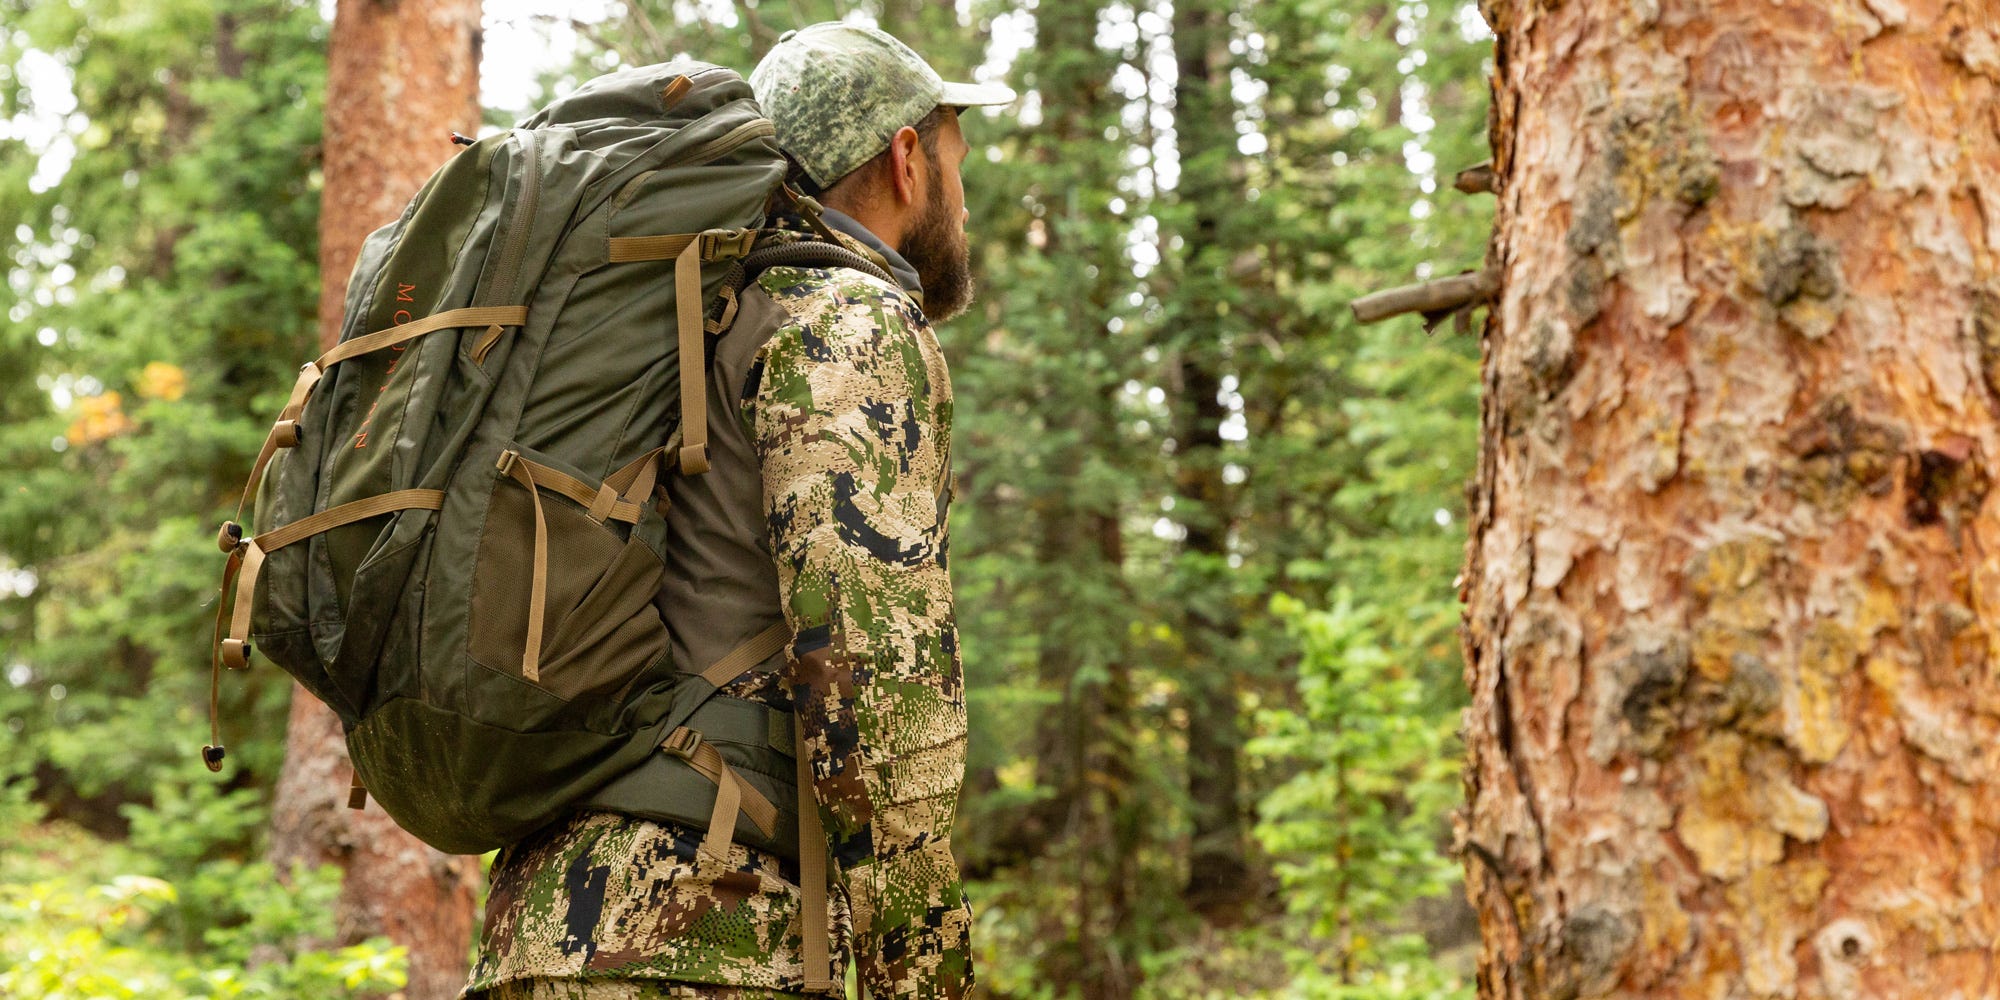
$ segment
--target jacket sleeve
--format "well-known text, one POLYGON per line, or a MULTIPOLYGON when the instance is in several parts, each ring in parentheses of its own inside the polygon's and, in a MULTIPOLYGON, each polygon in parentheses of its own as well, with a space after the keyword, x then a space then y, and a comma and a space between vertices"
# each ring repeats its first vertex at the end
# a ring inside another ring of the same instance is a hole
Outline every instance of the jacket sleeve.
POLYGON ((969 913, 949 840, 963 770, 966 714, 946 554, 951 396, 941 352, 926 322, 900 294, 836 278, 833 284, 789 304, 795 318, 762 350, 746 405, 761 464, 770 543, 794 641, 790 689, 805 740, 834 870, 852 908, 860 981, 874 997, 959 997, 970 991, 969 913))

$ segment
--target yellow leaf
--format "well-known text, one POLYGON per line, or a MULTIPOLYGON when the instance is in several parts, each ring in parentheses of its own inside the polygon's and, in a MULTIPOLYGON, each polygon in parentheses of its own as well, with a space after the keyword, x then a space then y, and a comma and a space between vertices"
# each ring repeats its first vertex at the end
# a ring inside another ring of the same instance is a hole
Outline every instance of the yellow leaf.
POLYGON ((77 400, 75 417, 65 433, 65 437, 71 444, 84 445, 95 443, 134 430, 135 424, 122 412, 122 396, 116 392, 107 392, 77 400))
POLYGON ((167 362, 155 361, 146 364, 137 381, 135 390, 140 397, 171 402, 180 399, 185 394, 188 380, 185 371, 178 366, 167 362))

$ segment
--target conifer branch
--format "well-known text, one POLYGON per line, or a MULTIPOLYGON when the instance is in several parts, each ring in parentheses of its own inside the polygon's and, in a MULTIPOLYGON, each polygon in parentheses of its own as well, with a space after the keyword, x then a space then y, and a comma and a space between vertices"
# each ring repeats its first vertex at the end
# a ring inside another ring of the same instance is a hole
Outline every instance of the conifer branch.
POLYGON ((1498 288, 1498 273, 1489 269, 1470 272, 1373 293, 1354 300, 1349 304, 1356 319, 1364 325, 1411 312, 1424 313, 1427 317, 1448 315, 1461 309, 1484 304, 1498 288))

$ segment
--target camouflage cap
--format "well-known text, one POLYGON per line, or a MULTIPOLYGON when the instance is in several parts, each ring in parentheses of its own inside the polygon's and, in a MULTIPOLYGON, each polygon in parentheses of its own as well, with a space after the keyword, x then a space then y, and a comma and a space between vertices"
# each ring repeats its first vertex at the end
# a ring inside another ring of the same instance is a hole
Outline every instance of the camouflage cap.
POLYGON ((765 112, 776 125, 778 143, 821 188, 831 185, 884 150, 897 130, 914 124, 938 106, 962 107, 1005 104, 1016 99, 1012 89, 1000 85, 945 82, 915 51, 880 29, 841 22, 824 22, 786 33, 753 71, 749 81, 765 112))

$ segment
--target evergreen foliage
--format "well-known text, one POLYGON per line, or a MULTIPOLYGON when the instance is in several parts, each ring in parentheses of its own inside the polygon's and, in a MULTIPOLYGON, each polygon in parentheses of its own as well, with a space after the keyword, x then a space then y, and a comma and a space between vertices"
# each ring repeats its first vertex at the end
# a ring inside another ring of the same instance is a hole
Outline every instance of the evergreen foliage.
MULTIPOLYGON (((1479 266, 1489 210, 1449 189, 1451 171, 1483 159, 1485 35, 1469 6, 1376 0, 915 0, 700 3, 636 0, 590 28, 574 69, 547 78, 552 89, 618 65, 686 54, 747 69, 784 29, 839 15, 874 19, 952 74, 999 73, 1025 96, 1018 110, 967 117, 970 238, 983 290, 971 313, 941 329, 958 393, 953 558, 974 731, 958 845, 973 884, 982 979, 998 997, 1468 997, 1446 817, 1457 801, 1459 677, 1453 580, 1463 545, 1461 492, 1476 448, 1477 347, 1447 327, 1427 336, 1413 319, 1360 328, 1345 303, 1370 290, 1479 266)), ((325 994, 396 980, 396 957, 378 946, 269 961, 324 913, 325 874, 297 873, 282 894, 257 862, 289 688, 267 670, 224 679, 231 757, 219 783, 193 762, 205 735, 207 615, 218 561, 208 541, 314 333, 316 167, 326 28, 315 5, 271 0, 0 1, 0 46, 59 61, 74 79, 76 160, 52 183, 35 138, 0 131, 0 211, 10 275, 0 299, 0 780, 0 956, 54 953, 43 937, 108 922, 86 951, 147 980, 149 995, 325 994), (262 985, 213 986, 214 970, 247 966, 262 985)), ((0 77, 0 120, 41 111, 17 70, 0 77)))
POLYGON ((0 123, 0 248, 9 269, 0 300, 0 711, 5 806, 0 818, 0 995, 49 997, 340 996, 400 986, 402 957, 379 940, 332 952, 294 952, 294 940, 331 937, 337 871, 291 873, 284 888, 258 857, 291 685, 268 671, 227 678, 222 709, 233 747, 222 776, 209 775, 196 755, 206 736, 208 619, 219 565, 211 537, 284 394, 289 371, 314 345, 319 139, 327 28, 315 3, 81 0, 55 4, 10 0, 0 7, 0 123))

